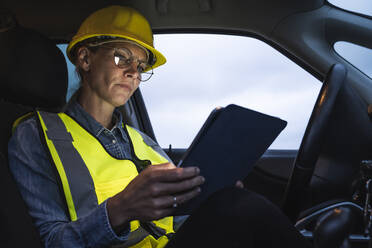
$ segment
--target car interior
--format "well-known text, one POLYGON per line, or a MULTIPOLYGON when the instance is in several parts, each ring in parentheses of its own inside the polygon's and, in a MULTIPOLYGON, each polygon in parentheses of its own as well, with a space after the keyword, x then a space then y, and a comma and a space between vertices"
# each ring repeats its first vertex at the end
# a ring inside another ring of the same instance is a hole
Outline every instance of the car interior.
MULTIPOLYGON (((253 171, 243 179, 247 189, 260 193, 280 207, 301 233, 317 247, 366 247, 371 244, 372 226, 372 205, 371 201, 372 185, 368 185, 372 177, 372 113, 370 106, 372 102, 372 79, 336 53, 333 47, 337 41, 346 41, 372 50, 372 17, 367 15, 341 9, 324 0, 283 1, 269 0, 256 1, 252 0, 221 1, 215 0, 140 0, 74 1, 68 0, 56 2, 47 1, 3 0, 0 4, 0 100, 1 124, 0 179, 2 200, 0 206, 0 241, 1 247, 42 247, 42 243, 9 171, 7 163, 7 145, 12 132, 13 123, 20 117, 37 109, 53 112, 60 112, 66 104, 66 95, 68 87, 67 65, 63 55, 56 45, 69 42, 83 20, 92 12, 108 5, 123 5, 135 8, 148 18, 155 34, 193 33, 224 34, 250 37, 261 40, 281 53, 323 83, 314 106, 300 145, 297 150, 268 150, 255 165, 253 171)), ((139 88, 121 110, 127 123, 144 132, 155 140, 156 136, 139 88)), ((163 148, 176 164, 188 148, 163 148)))

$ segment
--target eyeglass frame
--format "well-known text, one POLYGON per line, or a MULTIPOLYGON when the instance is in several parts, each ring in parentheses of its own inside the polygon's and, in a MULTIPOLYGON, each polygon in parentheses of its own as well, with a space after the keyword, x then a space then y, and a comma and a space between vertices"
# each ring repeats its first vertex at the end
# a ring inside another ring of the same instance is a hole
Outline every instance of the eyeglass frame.
MULTIPOLYGON (((154 74, 152 66, 148 63, 144 61, 139 60, 138 58, 134 58, 131 51, 129 49, 122 47, 124 48, 120 48, 103 45, 91 45, 93 46, 87 45, 87 48, 90 49, 94 49, 103 48, 110 49, 114 50, 113 59, 114 57, 114 63, 118 68, 122 69, 129 68, 129 67, 133 62, 137 62, 138 63, 137 68, 137 72, 140 74, 140 79, 139 77, 140 82, 145 82, 149 80, 152 76, 154 74), (119 49, 127 50, 130 55, 130 56, 129 60, 132 61, 123 67, 120 67, 116 61, 117 57, 120 61, 120 57, 124 57, 122 56, 114 53, 119 49), (148 64, 147 65, 147 66, 142 73, 138 69, 139 68, 141 68, 140 65, 142 63, 148 64), (142 74, 144 74, 149 75, 147 79, 145 80, 142 79, 142 74)), ((147 58, 148 56, 148 52, 146 52, 147 58)))

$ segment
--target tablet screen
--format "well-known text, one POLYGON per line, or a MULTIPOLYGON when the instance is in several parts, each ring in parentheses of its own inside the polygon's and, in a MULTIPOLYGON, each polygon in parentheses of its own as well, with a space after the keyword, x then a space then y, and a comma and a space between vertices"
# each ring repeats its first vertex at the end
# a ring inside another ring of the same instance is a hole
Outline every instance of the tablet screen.
POLYGON ((200 167, 200 174, 206 179, 205 183, 201 186, 201 194, 189 201, 179 206, 176 211, 176 215, 191 214, 193 210, 201 204, 211 194, 225 187, 234 186, 237 180, 241 180, 245 178, 258 160, 285 127, 287 122, 279 118, 268 115, 236 105, 232 104, 224 108, 217 108, 212 111, 178 165, 179 167, 196 166, 200 167))

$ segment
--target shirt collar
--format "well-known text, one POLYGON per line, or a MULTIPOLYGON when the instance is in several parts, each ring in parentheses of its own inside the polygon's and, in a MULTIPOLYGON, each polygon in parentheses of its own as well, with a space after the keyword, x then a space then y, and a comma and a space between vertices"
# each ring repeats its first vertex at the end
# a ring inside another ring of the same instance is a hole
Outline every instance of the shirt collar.
MULTIPOLYGON (((75 100, 72 100, 72 101, 68 106, 65 112, 74 119, 86 129, 97 137, 104 131, 106 130, 110 131, 94 119, 90 114, 86 112, 82 106, 75 100)), ((115 128, 119 128, 124 139, 127 140, 122 129, 123 124, 123 120, 122 115, 117 109, 115 109, 113 115, 113 120, 115 124, 111 130, 111 131, 115 129, 115 128)))

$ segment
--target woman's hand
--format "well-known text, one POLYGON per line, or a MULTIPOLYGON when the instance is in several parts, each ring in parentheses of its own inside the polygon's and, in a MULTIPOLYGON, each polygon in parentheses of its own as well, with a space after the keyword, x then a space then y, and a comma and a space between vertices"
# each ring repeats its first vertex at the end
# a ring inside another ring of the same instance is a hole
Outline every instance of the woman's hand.
POLYGON ((179 168, 170 163, 155 165, 150 166, 141 172, 137 177, 132 180, 124 190, 108 200, 107 207, 110 222, 113 228, 116 232, 120 232, 121 228, 127 225, 130 221, 135 220, 147 221, 159 219, 173 214, 175 204, 181 204, 191 199, 200 193, 200 185, 204 183, 204 178, 199 175, 200 171, 198 167, 193 167, 179 168))

